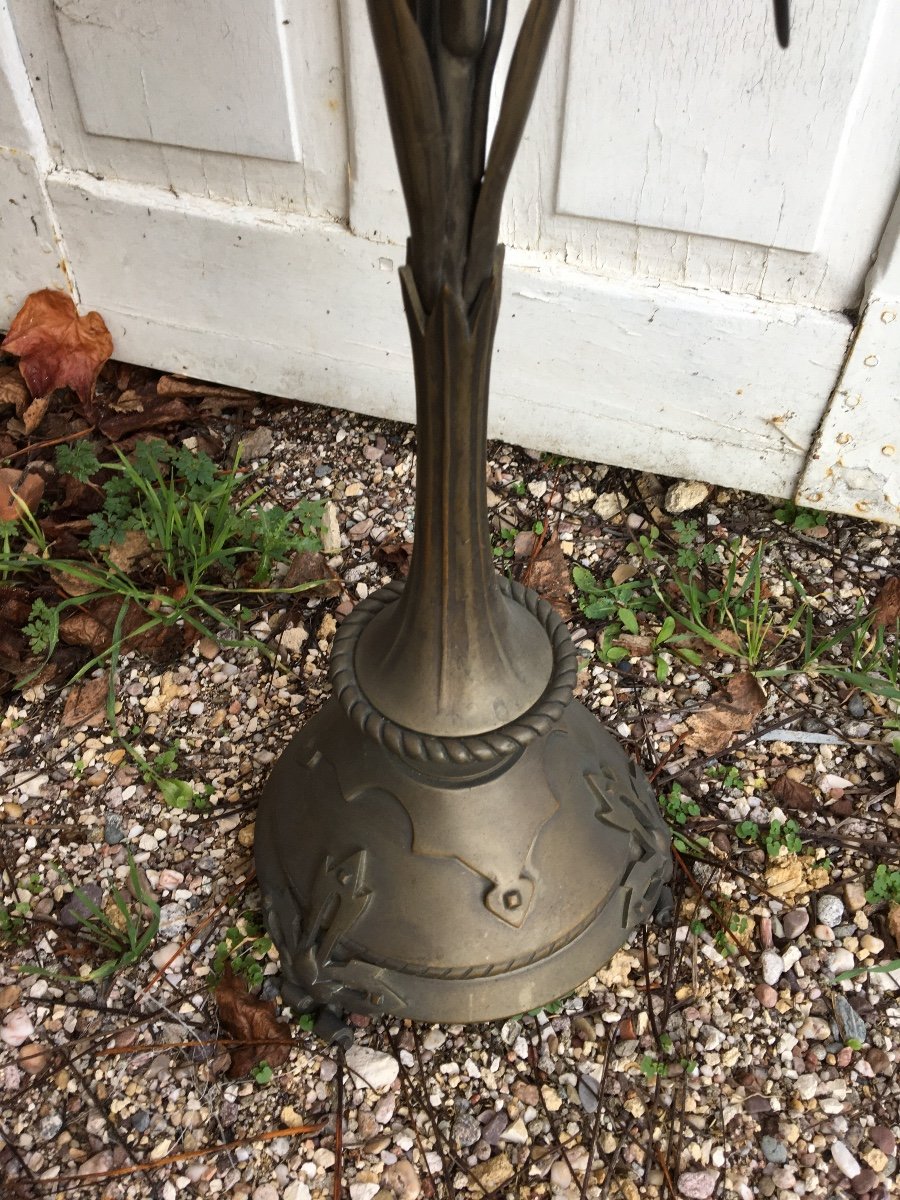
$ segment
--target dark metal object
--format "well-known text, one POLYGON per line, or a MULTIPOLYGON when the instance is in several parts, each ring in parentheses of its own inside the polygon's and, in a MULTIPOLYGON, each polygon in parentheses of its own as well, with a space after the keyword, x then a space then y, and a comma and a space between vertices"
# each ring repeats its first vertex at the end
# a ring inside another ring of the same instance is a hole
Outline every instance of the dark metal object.
POLYGON ((277 765, 261 799, 256 836, 257 870, 270 929, 282 955, 285 999, 300 1009, 319 1005, 438 1021, 483 1021, 534 1008, 572 990, 611 956, 637 925, 649 917, 671 869, 668 832, 646 779, 596 719, 572 698, 577 663, 568 632, 547 601, 493 572, 486 511, 485 452, 490 363, 500 297, 502 249, 497 242, 502 199, 560 0, 531 0, 513 53, 490 149, 486 154, 490 86, 506 16, 506 0, 431 0, 368 0, 411 230, 407 265, 400 270, 416 378, 418 477, 415 550, 408 582, 392 584, 361 603, 340 629, 331 661, 334 698, 295 738, 277 765))
POLYGON ((774 0, 774 13, 776 32, 779 44, 783 48, 788 48, 790 36, 790 0, 774 0))

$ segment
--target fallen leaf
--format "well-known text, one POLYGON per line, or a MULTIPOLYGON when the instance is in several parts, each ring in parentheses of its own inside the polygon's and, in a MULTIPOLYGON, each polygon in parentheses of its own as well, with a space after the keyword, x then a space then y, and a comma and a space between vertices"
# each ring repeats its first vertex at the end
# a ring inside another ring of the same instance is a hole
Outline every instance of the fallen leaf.
POLYGON ((242 1045, 231 1049, 232 1062, 228 1075, 232 1078, 244 1077, 264 1060, 274 1069, 284 1064, 290 1056, 290 1031, 287 1025, 276 1020, 274 1002, 261 1000, 250 995, 246 983, 226 965, 222 978, 214 993, 220 1021, 232 1038, 254 1042, 276 1039, 281 1044, 261 1045, 242 1045))
POLYGON ((24 430, 27 436, 33 434, 41 424, 49 407, 51 398, 49 394, 33 400, 24 413, 22 417, 24 430))
POLYGON ((413 551, 413 543, 402 540, 398 535, 392 535, 376 546, 374 553, 375 560, 393 574, 405 579, 409 573, 413 551))
POLYGON ((79 317, 72 298, 61 290, 43 289, 30 295, 16 316, 0 348, 19 358, 19 368, 33 398, 46 397, 59 387, 70 386, 85 406, 90 403, 99 370, 113 353, 113 342, 103 318, 95 311, 79 317))
POLYGON ((687 719, 689 731, 684 740, 685 745, 698 749, 710 756, 718 755, 727 748, 736 733, 748 731, 765 706, 766 700, 765 692, 756 678, 748 672, 741 672, 732 676, 726 687, 724 696, 720 695, 709 701, 687 719))
POLYGON ((900 619, 900 577, 889 577, 885 581, 875 599, 873 607, 874 618, 873 623, 875 627, 892 626, 900 619))
POLYGON ((61 720, 62 726, 70 728, 88 726, 96 727, 104 725, 106 721, 106 708, 109 685, 108 672, 102 675, 76 684, 68 695, 61 720))
POLYGON ((110 562, 124 574, 128 574, 134 565, 145 558, 150 550, 150 544, 145 533, 141 530, 127 530, 121 542, 113 542, 107 549, 107 556, 110 562))
POLYGON ((529 564, 523 576, 522 582, 538 593, 541 597, 549 602, 564 621, 570 620, 572 616, 572 608, 567 597, 574 591, 570 565, 564 555, 557 536, 555 532, 545 543, 536 557, 529 564))
POLYGON ((638 574, 638 568, 630 564, 619 564, 613 571, 611 577, 613 584, 620 585, 629 580, 638 574))
POLYGON ((645 657, 651 654, 653 649, 653 638, 646 636, 622 633, 616 637, 614 644, 627 650, 632 657, 645 657))
POLYGON ((340 577, 326 562, 323 554, 306 551, 298 552, 293 556, 281 584, 286 589, 298 587, 307 584, 316 584, 304 594, 309 597, 330 597, 339 595, 342 587, 340 577))
POLYGON ((39 473, 28 468, 21 470, 13 468, 2 468, 0 472, 0 521, 15 521, 21 517, 21 509, 15 498, 22 502, 33 513, 43 494, 45 485, 42 477, 39 473))
POLYGON ((771 784, 770 790, 779 803, 786 808, 802 812, 811 812, 819 805, 819 801, 814 790, 808 785, 783 774, 771 784))
POLYGON ((24 412, 30 399, 30 394, 18 370, 12 366, 0 367, 0 407, 14 407, 19 417, 24 412))
POLYGON ((160 396, 181 397, 215 397, 244 399, 248 398, 258 402, 258 396, 243 389, 221 386, 169 375, 162 375, 157 382, 157 391, 160 396))
POLYGON ((887 922, 888 928, 898 948, 900 948, 900 904, 896 903, 891 903, 888 912, 887 922))
POLYGON ((140 411, 126 413, 116 416, 102 418, 99 423, 100 431, 112 440, 116 441, 135 431, 142 431, 180 423, 193 418, 191 410, 178 399, 167 400, 154 397, 145 404, 140 411))

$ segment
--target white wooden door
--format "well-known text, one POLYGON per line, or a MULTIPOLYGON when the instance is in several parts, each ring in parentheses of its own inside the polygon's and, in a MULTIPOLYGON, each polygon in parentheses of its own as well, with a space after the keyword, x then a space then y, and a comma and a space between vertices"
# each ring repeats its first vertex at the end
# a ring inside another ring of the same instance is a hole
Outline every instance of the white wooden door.
MULTIPOLYGON (((492 433, 528 445, 788 496, 803 484, 821 505, 852 510, 861 497, 850 484, 810 483, 809 451, 820 452, 825 418, 898 185, 900 130, 900 11, 895 0, 808 0, 795 8, 791 49, 777 48, 767 0, 728 5, 712 0, 565 0, 506 204, 503 236, 510 247, 494 379, 492 433)), ((6 190, 26 165, 39 231, 2 290, 3 318, 30 276, 66 270, 83 303, 104 312, 122 358, 407 420, 412 414, 411 370, 396 278, 407 230, 363 0, 0 0, 0 44, 15 123, 0 116, 0 171, 6 190)), ((897 520, 896 497, 890 483, 866 491, 866 512, 897 520)), ((511 0, 509 29, 517 28, 526 0, 511 0)))

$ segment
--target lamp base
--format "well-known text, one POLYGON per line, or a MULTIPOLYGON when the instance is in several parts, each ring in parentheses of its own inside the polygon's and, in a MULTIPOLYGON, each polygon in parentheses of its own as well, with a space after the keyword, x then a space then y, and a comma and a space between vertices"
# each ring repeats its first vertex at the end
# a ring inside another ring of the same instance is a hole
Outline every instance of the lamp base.
MULTIPOLYGON (((668 833, 649 783, 593 715, 573 699, 559 706, 559 715, 529 739, 495 739, 495 753, 468 754, 464 742, 446 742, 447 754, 416 757, 389 747, 367 713, 359 714, 337 683, 348 657, 336 646, 332 670, 338 695, 296 735, 277 764, 262 796, 256 826, 257 871, 269 930, 281 954, 285 1000, 302 1011, 323 1004, 361 1013, 388 1014, 431 1022, 483 1022, 534 1009, 572 991, 610 958, 634 928, 650 916, 671 869, 668 833)), ((342 640, 349 652, 360 630, 351 627, 342 640)), ((357 622, 365 622, 380 605, 374 597, 357 622)), ((519 603, 534 596, 513 584, 519 603)))

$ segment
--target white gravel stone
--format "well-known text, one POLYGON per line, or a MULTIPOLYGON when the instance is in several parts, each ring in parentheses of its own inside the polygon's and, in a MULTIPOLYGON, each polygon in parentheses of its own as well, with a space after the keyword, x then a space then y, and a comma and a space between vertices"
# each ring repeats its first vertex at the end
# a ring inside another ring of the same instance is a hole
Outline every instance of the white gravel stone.
POLYGON ((771 986, 775 985, 781 977, 785 968, 784 962, 781 955, 776 950, 765 950, 761 956, 761 970, 764 981, 771 986))
POLYGON ((355 1077, 354 1082, 362 1081, 375 1092, 385 1092, 399 1075, 399 1063, 393 1056, 363 1045, 356 1044, 347 1051, 345 1058, 347 1067, 355 1077))
POLYGON ((665 495, 664 506, 667 512, 674 514, 690 511, 707 499, 711 491, 710 485, 699 481, 679 481, 669 487, 665 495))
POLYGON ((855 960, 853 955, 848 949, 841 947, 833 952, 829 957, 827 961, 828 967, 832 974, 836 975, 855 968, 855 960))
POLYGON ((377 1194, 380 1189, 378 1182, 356 1182, 349 1185, 350 1200, 372 1200, 377 1194))
POLYGON ((841 1171, 847 1178, 852 1179, 860 1174, 861 1168, 856 1159, 844 1143, 839 1140, 832 1142, 831 1151, 835 1163, 841 1171))
POLYGON ((34 1025, 27 1011, 23 1008, 17 1008, 8 1013, 0 1026, 0 1038, 6 1044, 12 1047, 20 1046, 31 1038, 35 1030, 34 1025))
POLYGON ((708 1200, 712 1195, 717 1185, 718 1173, 713 1171, 688 1171, 681 1174, 678 1180, 678 1190, 680 1195, 691 1200, 708 1200))
POLYGON ((814 1097, 818 1091, 819 1083, 819 1079, 817 1075, 809 1073, 799 1075, 796 1081, 795 1088, 796 1093, 802 1100, 808 1100, 814 1097))
POLYGON ((838 897, 827 893, 818 898, 816 906, 817 919, 821 923, 833 929, 839 925, 843 919, 845 910, 844 902, 838 897))

